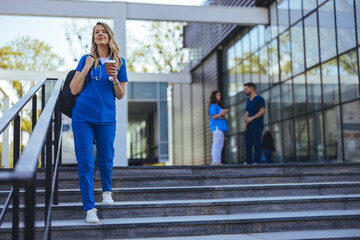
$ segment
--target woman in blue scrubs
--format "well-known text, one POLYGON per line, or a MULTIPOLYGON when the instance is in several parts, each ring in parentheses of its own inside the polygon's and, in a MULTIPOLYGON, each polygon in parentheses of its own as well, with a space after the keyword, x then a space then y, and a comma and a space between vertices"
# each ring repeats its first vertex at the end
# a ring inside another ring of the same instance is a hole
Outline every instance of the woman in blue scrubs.
POLYGON ((114 144, 116 125, 116 115, 115 98, 120 99, 125 95, 125 84, 128 80, 127 79, 125 60, 120 57, 119 48, 115 40, 113 31, 106 23, 98 22, 93 29, 91 55, 84 55, 81 59, 76 69, 76 72, 70 86, 71 91, 73 95, 78 95, 75 105, 72 112, 72 126, 74 138, 76 159, 77 159, 80 188, 83 205, 83 209, 87 211, 86 222, 93 223, 99 222, 96 212, 94 190, 94 166, 95 164, 93 146, 93 140, 95 137, 97 153, 96 158, 100 173, 103 195, 102 204, 108 205, 113 204, 111 184, 114 153, 114 144), (116 65, 109 70, 110 76, 106 72, 105 61, 109 59, 115 60, 116 65))

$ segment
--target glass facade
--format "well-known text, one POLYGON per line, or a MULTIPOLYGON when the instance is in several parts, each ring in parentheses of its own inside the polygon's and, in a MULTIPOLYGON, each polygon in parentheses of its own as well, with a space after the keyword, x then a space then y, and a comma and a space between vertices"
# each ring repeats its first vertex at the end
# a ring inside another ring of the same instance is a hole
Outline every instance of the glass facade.
POLYGON ((243 163, 245 159, 243 123, 247 98, 243 91, 243 84, 250 81, 254 82, 257 86, 257 92, 266 100, 265 126, 264 130, 272 133, 277 153, 273 156, 272 162, 337 162, 360 161, 360 103, 359 80, 360 22, 360 0, 299 0, 295 1, 285 0, 277 0, 270 7, 270 25, 243 29, 225 49, 224 58, 227 65, 223 72, 225 101, 230 110, 228 139, 226 149, 226 163, 243 163))

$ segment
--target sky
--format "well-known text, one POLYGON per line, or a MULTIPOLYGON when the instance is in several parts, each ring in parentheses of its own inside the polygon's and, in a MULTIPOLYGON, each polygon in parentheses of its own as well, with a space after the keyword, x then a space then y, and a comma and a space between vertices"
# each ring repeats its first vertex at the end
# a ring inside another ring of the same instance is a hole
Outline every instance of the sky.
MULTIPOLYGON (((71 23, 73 19, 69 18, 47 17, 16 16, 10 16, 0 15, 0 29, 3 29, 0 33, 0 48, 10 42, 14 39, 19 37, 26 36, 38 39, 52 46, 53 52, 65 59, 65 66, 57 70, 68 70, 76 67, 74 62, 72 61, 73 57, 70 51, 70 47, 65 37, 65 30, 64 23, 71 23)), ((128 0, 125 2, 136 2, 160 4, 185 5, 201 5, 204 0, 128 0)), ((143 22, 141 21, 127 21, 127 30, 129 33, 138 37, 143 37, 140 35, 146 32, 142 27, 143 22)), ((86 24, 88 20, 86 19, 77 18, 75 21, 80 24, 86 24)), ((95 19, 94 23, 100 19, 95 19)))

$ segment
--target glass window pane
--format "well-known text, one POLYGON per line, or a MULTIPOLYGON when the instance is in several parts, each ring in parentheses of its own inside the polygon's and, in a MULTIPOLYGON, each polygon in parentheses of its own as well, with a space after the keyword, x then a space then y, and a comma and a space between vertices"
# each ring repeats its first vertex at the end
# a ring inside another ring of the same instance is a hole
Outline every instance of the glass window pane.
POLYGON ((167 99, 167 90, 168 88, 167 83, 160 83, 160 98, 163 99, 167 99))
POLYGON ((316 1, 317 0, 303 0, 303 8, 304 16, 313 10, 316 9, 317 6, 316 1))
POLYGON ((291 28, 291 37, 292 57, 292 65, 293 75, 295 75, 304 71, 305 67, 304 62, 304 45, 303 32, 302 21, 300 21, 300 22, 291 28))
POLYGON ((283 162, 282 149, 282 135, 281 123, 277 123, 270 126, 270 130, 273 136, 275 146, 276 150, 276 154, 274 154, 273 158, 273 162, 276 163, 281 163, 283 162))
POLYGON ((323 64, 322 65, 322 75, 323 91, 323 95, 324 107, 331 106, 337 104, 339 101, 339 96, 338 75, 338 71, 336 58, 332 60, 327 62, 323 64))
POLYGON ((337 0, 336 3, 336 10, 337 28, 337 32, 338 48, 339 54, 343 52, 356 46, 356 39, 355 34, 356 36, 355 27, 354 2, 353 0, 352 0, 337 0))
POLYGON ((252 82, 256 84, 257 88, 258 89, 262 89, 260 88, 259 67, 259 53, 257 52, 251 56, 251 68, 252 78, 252 82))
POLYGON ((287 119, 293 116, 293 103, 292 84, 292 80, 288 80, 290 81, 287 81, 282 84, 281 83, 282 99, 282 103, 283 119, 287 119))
POLYGON ((236 133, 237 131, 237 118, 236 105, 234 105, 230 107, 229 112, 230 114, 229 118, 230 122, 229 127, 230 134, 236 133))
POLYGON ((278 85, 276 86, 271 88, 271 95, 270 104, 271 110, 270 108, 271 114, 271 122, 281 121, 281 106, 280 89, 280 85, 278 85))
POLYGON ((242 58, 246 58, 250 56, 250 41, 249 34, 247 34, 242 38, 243 46, 243 55, 244 57, 242 58))
POLYGON ((227 51, 227 55, 228 65, 227 64, 228 69, 233 69, 231 68, 235 67, 235 47, 234 46, 230 47, 227 51))
POLYGON ((229 153, 231 161, 237 163, 238 161, 238 154, 237 149, 238 151, 237 142, 237 136, 235 135, 230 137, 230 145, 229 143, 230 150, 229 148, 230 155, 229 153))
POLYGON ((356 0, 355 2, 356 6, 356 15, 357 27, 358 43, 359 45, 360 43, 360 0, 356 0))
POLYGON ((240 40, 236 42, 235 45, 236 61, 235 60, 236 64, 238 64, 242 61, 243 57, 242 41, 243 40, 240 40))
POLYGON ((256 51, 257 50, 259 45, 258 44, 258 29, 259 28, 255 27, 250 31, 249 35, 250 34, 251 50, 252 53, 256 51))
POLYGON ((161 124, 160 133, 160 140, 163 141, 168 141, 168 108, 167 101, 161 101, 160 104, 160 126, 161 124))
POLYGON ((281 77, 281 81, 283 81, 287 79, 291 76, 291 66, 290 47, 290 40, 289 31, 287 31, 279 37, 280 45, 279 44, 280 50, 280 63, 281 77))
POLYGON ((268 48, 270 59, 270 67, 269 71, 270 75, 270 82, 271 84, 275 84, 279 82, 279 67, 278 56, 278 52, 277 39, 274 39, 271 44, 268 45, 269 50, 268 48))
POLYGON ((359 81, 358 70, 357 55, 357 51, 355 50, 350 52, 339 57, 339 65, 340 78, 341 94, 341 98, 343 102, 350 100, 355 99, 360 97, 359 90, 359 81))
POLYGON ((229 72, 229 82, 228 91, 229 91, 228 93, 229 97, 235 96, 237 92, 236 80, 236 76, 235 69, 231 69, 229 72))
POLYGON ((132 83, 133 85, 133 95, 134 99, 157 99, 157 88, 156 83, 132 83))
POLYGON ((237 136, 238 140, 237 138, 238 146, 237 145, 238 149, 238 153, 239 159, 235 162, 233 159, 232 163, 238 164, 241 163, 241 164, 245 162, 245 145, 243 140, 244 138, 244 134, 238 134, 237 136))
POLYGON ((279 33, 281 33, 289 27, 289 7, 288 0, 278 0, 277 2, 279 24, 279 33))
POLYGON ((242 92, 243 90, 243 83, 244 85, 243 79, 244 81, 243 76, 243 65, 242 63, 238 65, 237 65, 235 69, 236 73, 236 81, 237 79, 236 85, 236 89, 237 93, 242 92))
POLYGON ((323 3, 327 1, 328 0, 318 0, 318 4, 319 6, 323 3))
POLYGON ((283 122, 283 128, 284 154, 284 162, 295 162, 295 158, 294 139, 294 129, 293 120, 290 120, 283 122))
POLYGON ((266 42, 266 38, 265 27, 264 25, 260 25, 258 26, 259 42, 259 46, 260 48, 264 46, 266 42))
POLYGON ((270 26, 271 38, 275 38, 278 34, 278 29, 277 18, 277 14, 276 3, 273 3, 270 7, 270 26))
POLYGON ((321 84, 320 68, 318 67, 314 67, 316 68, 311 69, 306 73, 307 81, 308 101, 308 106, 309 112, 311 112, 320 109, 322 105, 321 84))
POLYGON ((268 60, 269 59, 268 56, 267 48, 265 47, 260 50, 260 67, 259 65, 260 71, 260 76, 261 86, 261 90, 267 89, 269 86, 268 60))
POLYGON ((318 63, 319 63, 319 49, 318 42, 317 21, 317 12, 315 12, 311 14, 304 20, 305 34, 305 42, 306 56, 306 60, 307 68, 308 68, 318 63))
POLYGON ((324 162, 324 156, 323 127, 323 121, 322 112, 320 111, 309 115, 309 130, 310 136, 309 134, 310 148, 310 158, 312 162, 324 162))
POLYGON ((300 75, 293 79, 294 89, 294 97, 295 105, 294 103, 295 109, 295 115, 298 115, 305 114, 307 109, 306 104, 306 88, 305 75, 303 74, 300 75))
POLYGON ((290 17, 290 24, 292 25, 298 20, 302 18, 302 5, 301 0, 297 0, 295 1, 289 1, 290 17))
POLYGON ((335 56, 336 54, 336 48, 335 29, 334 6, 333 0, 331 0, 319 8, 319 20, 320 32, 320 36, 321 42, 320 40, 321 54, 321 61, 325 61, 335 56))
POLYGON ((350 161, 359 162, 360 160, 360 101, 356 101, 342 105, 343 123, 344 146, 345 160, 350 161))
POLYGON ((245 111, 246 105, 246 101, 243 102, 237 105, 238 111, 237 116, 234 117, 236 117, 235 120, 238 121, 238 126, 240 129, 240 131, 245 131, 244 127, 243 127, 245 111))
POLYGON ((326 131, 323 133, 325 133, 326 152, 326 158, 327 162, 335 162, 342 161, 342 142, 340 122, 340 114, 339 107, 334 107, 336 108, 326 109, 324 112, 324 122, 326 131))
POLYGON ((260 95, 264 98, 265 103, 265 107, 264 122, 265 125, 269 124, 269 118, 270 110, 269 112, 270 98, 270 94, 269 90, 268 90, 264 92, 260 95))
POLYGON ((309 161, 308 139, 308 131, 307 118, 305 117, 301 117, 303 118, 299 118, 295 119, 295 129, 296 147, 296 151, 297 161, 300 162, 305 162, 309 161))

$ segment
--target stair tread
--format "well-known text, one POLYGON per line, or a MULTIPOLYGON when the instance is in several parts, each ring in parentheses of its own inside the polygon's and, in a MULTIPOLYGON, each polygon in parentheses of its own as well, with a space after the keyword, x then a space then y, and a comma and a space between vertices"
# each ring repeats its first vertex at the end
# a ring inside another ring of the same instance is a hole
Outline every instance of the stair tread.
MULTIPOLYGON (((245 240, 290 240, 321 239, 338 239, 345 238, 360 237, 360 229, 338 229, 334 230, 323 230, 301 231, 288 231, 280 232, 258 233, 239 234, 221 235, 193 236, 187 237, 169 237, 147 238, 135 238, 130 240, 193 240, 240 240, 238 239, 245 240)), ((117 240, 115 239, 106 239, 109 240, 117 240)))
MULTIPOLYGON (((125 227, 133 225, 149 225, 163 226, 168 224, 175 225, 197 224, 218 223, 228 223, 232 222, 236 223, 243 222, 261 222, 266 220, 269 221, 285 221, 289 219, 299 220, 310 219, 318 220, 321 218, 325 218, 332 217, 330 218, 343 217, 360 217, 360 209, 354 210, 336 210, 314 211, 304 211, 282 212, 258 213, 233 214, 225 215, 205 215, 185 216, 163 217, 152 217, 130 218, 100 219, 100 223, 90 224, 86 223, 85 220, 56 220, 52 221, 52 228, 69 229, 85 228, 88 229, 115 225, 125 227)), ((4 222, 0 228, 1 229, 11 229, 13 223, 9 222, 4 222)), ((43 227, 45 222, 41 221, 42 222, 36 222, 36 227, 43 227)), ((23 222, 19 225, 23 228, 23 222)))

